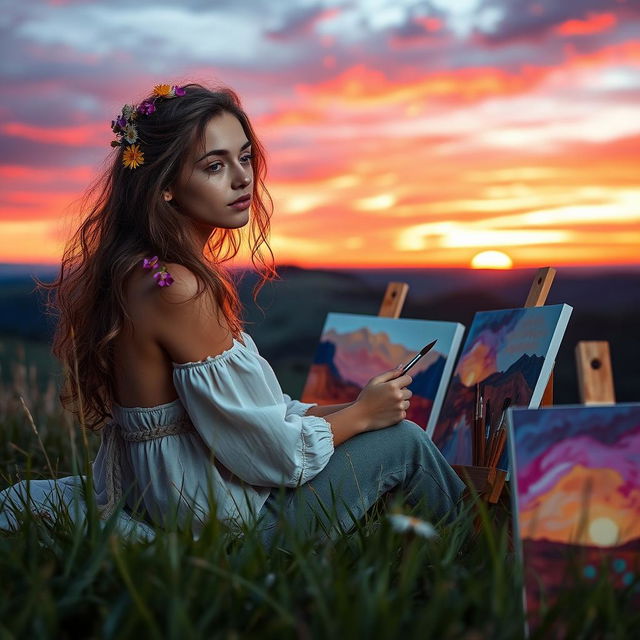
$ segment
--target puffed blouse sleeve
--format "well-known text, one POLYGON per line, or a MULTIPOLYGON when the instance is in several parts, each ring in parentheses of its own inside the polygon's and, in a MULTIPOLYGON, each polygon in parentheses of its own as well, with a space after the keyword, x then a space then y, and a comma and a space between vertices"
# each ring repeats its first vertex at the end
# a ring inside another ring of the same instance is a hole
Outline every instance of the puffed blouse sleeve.
POLYGON ((211 450, 216 460, 243 481, 258 486, 280 486, 295 487, 310 480, 325 467, 334 450, 331 427, 325 418, 303 415, 311 405, 293 400, 282 391, 274 372, 266 360, 260 356, 254 343, 247 334, 243 334, 244 344, 236 339, 229 350, 199 362, 173 363, 173 380, 180 399, 200 436, 211 450))

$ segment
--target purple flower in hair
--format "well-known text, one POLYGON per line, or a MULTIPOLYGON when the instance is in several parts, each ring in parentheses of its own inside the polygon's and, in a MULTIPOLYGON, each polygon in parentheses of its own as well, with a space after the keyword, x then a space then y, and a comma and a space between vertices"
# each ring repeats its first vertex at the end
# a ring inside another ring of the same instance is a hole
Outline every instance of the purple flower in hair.
POLYGON ((146 100, 141 103, 138 107, 137 111, 143 115, 150 115, 155 112, 156 109, 155 104, 151 101, 146 100))
POLYGON ((153 269, 157 267, 159 261, 158 256, 155 256, 151 258, 145 258, 143 261, 142 267, 147 270, 153 269))
POLYGON ((164 265, 160 270, 153 274, 153 278, 155 279, 157 284, 162 287, 166 286, 170 286, 174 281, 172 277, 164 265))
MULTIPOLYGON (((128 146, 123 156, 123 162, 127 168, 134 169, 144 164, 144 152, 136 142, 140 142, 135 124, 136 120, 141 116, 149 116, 157 110, 155 103, 157 99, 168 99, 186 95, 186 88, 176 85, 161 84, 154 86, 153 97, 140 103, 139 105, 129 104, 124 105, 120 114, 111 123, 111 128, 117 139, 111 142, 112 147, 122 146, 126 142, 128 146)), ((167 286, 170 282, 165 283, 171 276, 164 278, 162 286, 167 286)), ((144 267, 148 269, 154 268, 153 265, 144 267)))

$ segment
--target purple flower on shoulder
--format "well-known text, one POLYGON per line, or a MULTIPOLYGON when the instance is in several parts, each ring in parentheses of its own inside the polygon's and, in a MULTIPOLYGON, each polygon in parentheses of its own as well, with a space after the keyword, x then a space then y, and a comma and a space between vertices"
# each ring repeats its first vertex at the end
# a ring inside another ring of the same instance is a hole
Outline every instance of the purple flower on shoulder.
POLYGON ((153 274, 153 278, 155 279, 157 284, 162 287, 166 286, 170 286, 174 281, 172 277, 168 271, 166 271, 166 267, 163 266, 162 269, 153 274))
POLYGON ((119 127, 123 129, 125 128, 127 124, 127 120, 124 116, 120 115, 117 119, 115 124, 119 127))
POLYGON ((151 258, 146 258, 143 260, 142 267, 147 270, 149 270, 153 269, 157 267, 159 261, 158 256, 155 256, 151 258))
POLYGON ((177 86, 173 86, 172 88, 174 92, 175 96, 180 97, 185 95, 186 91, 184 87, 177 86))
POLYGON ((145 115, 150 115, 155 112, 156 108, 154 102, 146 100, 141 103, 138 107, 137 110, 140 114, 145 115))

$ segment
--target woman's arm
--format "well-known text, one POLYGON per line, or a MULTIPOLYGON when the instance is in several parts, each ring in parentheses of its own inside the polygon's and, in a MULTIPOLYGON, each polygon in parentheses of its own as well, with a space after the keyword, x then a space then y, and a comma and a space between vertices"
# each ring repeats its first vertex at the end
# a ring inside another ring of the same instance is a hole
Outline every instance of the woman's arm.
MULTIPOLYGON (((161 313, 155 314, 160 343, 174 363, 173 378, 179 396, 200 434, 222 464, 246 482, 264 486, 296 486, 309 480, 325 466, 335 446, 364 431, 388 427, 405 418, 411 392, 405 388, 413 380, 399 370, 393 370, 372 378, 353 403, 310 408, 306 416, 287 410, 288 404, 272 369, 253 349, 234 347, 229 331, 220 324, 215 303, 204 296, 194 299, 187 296, 197 283, 177 278, 169 291, 159 291, 161 313)), ((180 270, 171 264, 176 273, 180 270)))
POLYGON ((309 408, 305 415, 323 417, 337 412, 353 405, 355 403, 351 402, 351 403, 338 404, 334 405, 317 405, 313 407, 309 408))
POLYGON ((193 298, 197 283, 177 265, 170 265, 175 284, 165 290, 154 291, 158 311, 153 316, 158 342, 171 360, 174 385, 194 427, 217 461, 241 480, 256 486, 297 486, 308 481, 324 468, 334 451, 332 428, 324 418, 302 415, 296 411, 286 411, 289 407, 273 370, 250 346, 232 338, 224 318, 208 294, 193 298))
POLYGON ((383 373, 371 379, 363 389, 355 402, 341 405, 329 405, 322 407, 314 407, 309 410, 308 415, 313 409, 328 410, 324 415, 324 419, 330 424, 333 435, 334 446, 337 446, 348 439, 365 431, 387 427, 406 418, 406 412, 412 392, 405 387, 412 382, 412 378, 398 368, 383 373))

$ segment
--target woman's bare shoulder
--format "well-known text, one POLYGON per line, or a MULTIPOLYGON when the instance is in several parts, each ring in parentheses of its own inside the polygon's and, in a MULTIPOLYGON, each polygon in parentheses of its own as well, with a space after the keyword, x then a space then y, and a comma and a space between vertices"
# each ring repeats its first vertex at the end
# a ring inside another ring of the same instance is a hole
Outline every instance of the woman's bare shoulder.
POLYGON ((173 303, 182 303, 191 301, 202 288, 195 274, 186 266, 176 263, 165 263, 165 267, 167 271, 171 276, 172 281, 170 285, 161 287, 154 281, 155 286, 159 293, 156 297, 160 304, 173 303))
POLYGON ((170 285, 161 287, 153 280, 155 289, 149 298, 149 315, 156 338, 174 362, 191 362, 200 360, 228 349, 232 343, 232 336, 224 319, 218 311, 218 306, 212 293, 207 289, 199 296, 203 286, 192 271, 183 265, 166 262, 165 266, 173 281, 170 285))
POLYGON ((175 263, 161 263, 155 270, 135 269, 127 278, 125 282, 126 298, 132 302, 141 301, 148 305, 161 304, 169 302, 185 302, 194 296, 201 288, 195 275, 192 271, 183 265, 175 263), (160 286, 159 282, 154 276, 158 271, 162 266, 171 277, 168 285, 160 286))

